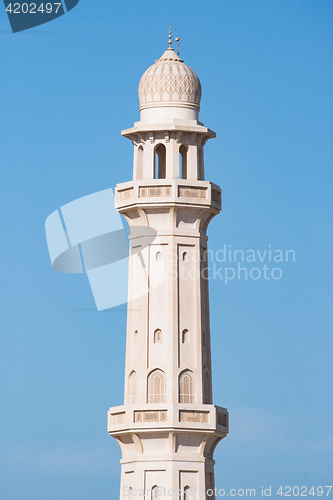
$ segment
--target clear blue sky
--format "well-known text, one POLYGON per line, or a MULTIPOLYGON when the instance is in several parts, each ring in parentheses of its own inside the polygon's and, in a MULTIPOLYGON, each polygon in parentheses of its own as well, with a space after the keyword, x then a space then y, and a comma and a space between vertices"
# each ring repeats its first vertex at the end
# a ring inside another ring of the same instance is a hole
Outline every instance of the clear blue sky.
POLYGON ((53 210, 68 202, 132 178, 132 144, 119 133, 139 119, 137 88, 141 75, 166 49, 169 23, 181 41, 181 57, 198 73, 203 89, 200 121, 217 132, 217 138, 207 143, 205 154, 206 177, 223 188, 223 213, 211 223, 209 244, 214 253, 226 244, 238 249, 295 249, 297 262, 282 264, 283 276, 280 280, 234 280, 226 285, 218 278, 210 284, 215 403, 230 409, 230 434, 216 449, 216 484, 222 488, 259 488, 263 485, 329 485, 333 481, 332 302, 333 28, 333 4, 331 0, 251 0, 122 2, 81 0, 75 9, 52 23, 13 36, 4 9, 0 5, 0 80, 1 251, 1 325, 0 364, 1 375, 0 500, 112 500, 119 497, 120 450, 105 428, 107 408, 123 402, 126 306, 97 314, 86 277, 60 274, 52 270, 45 241, 44 220, 53 210))

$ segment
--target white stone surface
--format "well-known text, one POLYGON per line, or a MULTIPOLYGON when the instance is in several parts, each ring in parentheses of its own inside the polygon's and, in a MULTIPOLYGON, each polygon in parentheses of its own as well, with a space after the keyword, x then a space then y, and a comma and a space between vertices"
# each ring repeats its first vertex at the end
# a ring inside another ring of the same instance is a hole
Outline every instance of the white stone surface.
POLYGON ((199 78, 170 48, 142 77, 139 88, 141 119, 134 127, 123 132, 134 144, 133 180, 116 186, 116 208, 127 220, 131 229, 130 242, 129 286, 125 378, 125 405, 109 409, 108 431, 122 447, 121 500, 132 497, 129 491, 150 490, 148 498, 158 498, 156 487, 182 491, 175 498, 205 500, 209 497, 203 491, 214 487, 214 448, 228 432, 228 411, 213 405, 212 390, 208 282, 205 270, 207 245, 206 229, 210 221, 221 210, 221 189, 216 185, 204 180, 203 149, 206 141, 216 135, 198 121, 201 88, 199 78), (173 84, 180 74, 184 80, 189 75, 188 91, 180 92, 180 87, 173 84), (150 87, 159 74, 165 78, 163 92, 150 87), (154 228, 157 237, 147 247, 146 236, 154 228))

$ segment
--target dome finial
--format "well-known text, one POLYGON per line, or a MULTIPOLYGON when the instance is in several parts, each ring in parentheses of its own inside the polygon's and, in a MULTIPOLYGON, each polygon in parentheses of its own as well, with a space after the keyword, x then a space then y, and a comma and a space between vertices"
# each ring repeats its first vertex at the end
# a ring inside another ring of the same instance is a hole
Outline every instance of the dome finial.
POLYGON ((172 41, 171 28, 171 24, 169 27, 169 34, 168 39, 169 37, 168 45, 169 43, 169 48, 171 48, 172 41))
POLYGON ((178 37, 176 37, 175 40, 177 42, 178 50, 178 58, 180 54, 179 48, 179 44, 180 38, 178 37))

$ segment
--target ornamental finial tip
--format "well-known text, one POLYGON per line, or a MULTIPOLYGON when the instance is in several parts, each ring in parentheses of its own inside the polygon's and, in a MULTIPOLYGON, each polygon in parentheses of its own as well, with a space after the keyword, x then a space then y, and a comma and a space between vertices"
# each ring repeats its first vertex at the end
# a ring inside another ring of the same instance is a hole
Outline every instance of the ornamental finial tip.
POLYGON ((179 44, 180 38, 178 37, 176 37, 175 40, 177 42, 178 50, 178 58, 180 54, 179 49, 179 44))
POLYGON ((169 48, 171 48, 172 41, 171 30, 171 24, 169 27, 169 34, 168 39, 169 37, 168 45, 169 43, 169 48))

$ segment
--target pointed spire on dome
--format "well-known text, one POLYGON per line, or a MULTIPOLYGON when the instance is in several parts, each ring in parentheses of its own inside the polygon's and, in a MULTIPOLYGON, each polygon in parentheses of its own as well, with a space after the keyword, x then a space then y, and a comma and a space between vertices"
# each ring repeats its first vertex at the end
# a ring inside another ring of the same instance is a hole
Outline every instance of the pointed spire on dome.
POLYGON ((163 54, 160 59, 159 59, 154 62, 163 61, 173 61, 184 62, 183 60, 178 57, 180 56, 176 54, 176 53, 171 46, 172 44, 171 26, 170 24, 169 30, 169 34, 168 38, 169 38, 168 42, 169 46, 168 48, 163 54))

